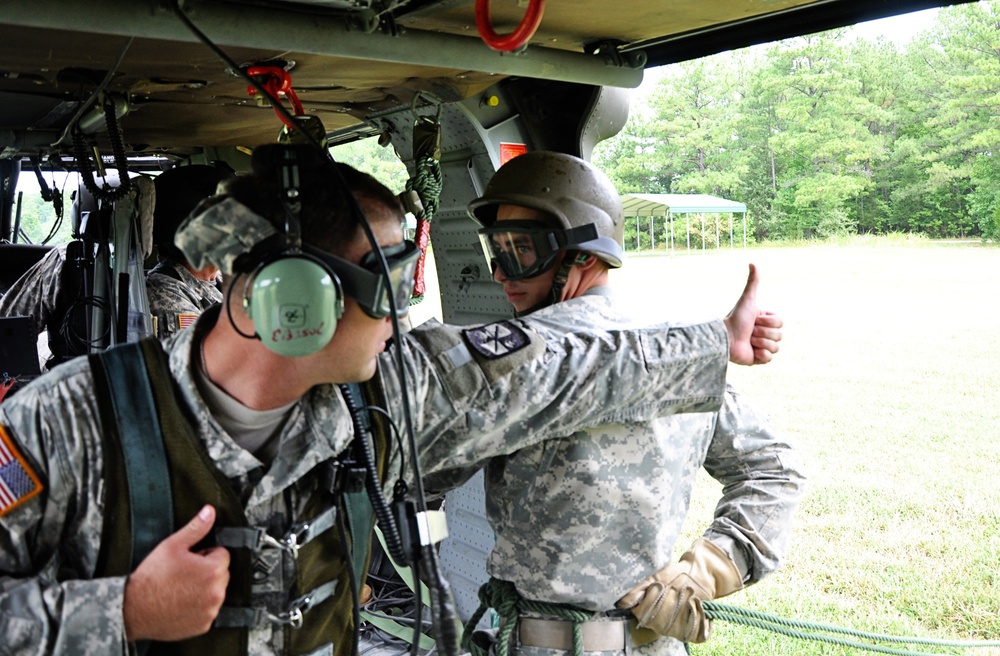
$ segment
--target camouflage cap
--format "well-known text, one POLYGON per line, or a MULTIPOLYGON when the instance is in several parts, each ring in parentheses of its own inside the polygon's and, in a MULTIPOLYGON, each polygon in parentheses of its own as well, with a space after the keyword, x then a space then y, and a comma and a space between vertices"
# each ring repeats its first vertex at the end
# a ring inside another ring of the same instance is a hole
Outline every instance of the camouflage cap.
POLYGON ((257 244, 278 232, 273 224, 233 198, 226 196, 217 196, 209 199, 196 209, 179 227, 175 236, 174 243, 184 254, 189 263, 198 270, 211 265, 217 266, 224 275, 230 276, 234 274, 233 265, 238 257, 247 253, 257 244))

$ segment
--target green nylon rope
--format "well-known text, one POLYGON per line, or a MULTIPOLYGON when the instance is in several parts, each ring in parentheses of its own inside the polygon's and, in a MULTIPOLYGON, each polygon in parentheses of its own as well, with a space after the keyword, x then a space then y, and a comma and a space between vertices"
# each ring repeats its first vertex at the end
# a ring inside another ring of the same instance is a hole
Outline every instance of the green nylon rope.
MULTIPOLYGON (((432 157, 419 157, 415 163, 416 175, 412 178, 408 178, 405 185, 406 191, 416 191, 421 200, 423 209, 415 218, 430 222, 437 211, 440 203, 440 196, 443 186, 443 179, 439 160, 432 157)), ((413 306, 422 302, 424 295, 410 297, 409 305, 413 306)))
POLYGON ((416 175, 405 182, 406 191, 417 191, 424 209, 417 217, 430 221, 439 208, 440 196, 443 186, 443 181, 440 162, 432 157, 419 157, 415 163, 415 169, 416 175))
MULTIPOLYGON (((907 638, 850 629, 822 623, 797 621, 739 607, 711 602, 702 602, 706 617, 711 620, 721 620, 770 631, 793 638, 816 641, 862 650, 898 656, 936 656, 931 652, 921 652, 861 642, 836 635, 877 642, 958 648, 1000 647, 1000 641, 965 641, 922 638, 907 638)), ((501 620, 496 655, 508 655, 511 635, 521 612, 528 611, 573 622, 574 656, 583 656, 582 632, 581 625, 593 617, 593 613, 568 606, 523 599, 511 583, 490 578, 479 590, 480 606, 467 623, 462 638, 462 647, 476 656, 489 656, 487 651, 472 641, 472 633, 488 608, 493 608, 501 620)))
POLYGON ((924 638, 907 638, 867 632, 820 623, 792 620, 743 608, 712 602, 702 602, 706 617, 713 620, 717 619, 771 631, 791 637, 807 640, 811 640, 882 653, 906 656, 928 656, 928 652, 916 652, 873 644, 869 644, 823 634, 837 634, 877 642, 962 648, 1000 647, 1000 641, 959 641, 924 638))
POLYGON ((496 655, 508 654, 510 639, 520 614, 524 611, 533 612, 573 622, 573 643, 575 656, 583 656, 582 624, 593 617, 594 613, 569 606, 524 599, 519 594, 512 583, 491 578, 479 588, 480 606, 467 623, 462 638, 462 647, 476 656, 487 656, 488 652, 472 641, 472 633, 487 609, 492 608, 496 611, 500 619, 500 629, 498 635, 496 655))

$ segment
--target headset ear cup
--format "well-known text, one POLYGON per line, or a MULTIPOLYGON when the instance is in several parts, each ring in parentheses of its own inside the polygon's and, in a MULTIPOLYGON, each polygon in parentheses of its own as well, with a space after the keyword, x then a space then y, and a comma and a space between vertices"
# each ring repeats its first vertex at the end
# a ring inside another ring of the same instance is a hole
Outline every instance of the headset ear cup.
POLYGON ((277 354, 288 357, 302 357, 319 351, 331 340, 335 332, 337 322, 343 313, 343 299, 339 279, 321 263, 307 256, 295 255, 276 259, 261 265, 253 276, 250 297, 243 302, 253 323, 255 330, 264 345, 277 354))

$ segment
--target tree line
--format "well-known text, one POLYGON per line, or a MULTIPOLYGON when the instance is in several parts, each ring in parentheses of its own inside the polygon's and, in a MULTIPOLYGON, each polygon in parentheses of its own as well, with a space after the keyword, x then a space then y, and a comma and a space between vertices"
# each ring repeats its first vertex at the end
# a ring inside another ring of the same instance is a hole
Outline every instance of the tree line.
POLYGON ((850 234, 918 233, 934 238, 1000 239, 1000 1, 985 0, 939 10, 933 26, 902 47, 883 37, 873 41, 853 37, 849 28, 814 34, 668 66, 644 104, 633 103, 630 119, 620 134, 596 147, 594 161, 612 178, 621 193, 706 193, 746 203, 754 237, 758 240, 808 239, 850 234))

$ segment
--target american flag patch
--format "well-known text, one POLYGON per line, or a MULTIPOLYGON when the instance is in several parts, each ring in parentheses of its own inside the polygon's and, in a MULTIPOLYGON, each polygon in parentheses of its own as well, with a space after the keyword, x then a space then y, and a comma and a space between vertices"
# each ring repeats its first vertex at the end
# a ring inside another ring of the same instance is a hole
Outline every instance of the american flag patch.
POLYGON ((5 515, 9 511, 32 498, 41 492, 43 487, 38 477, 15 447, 5 428, 0 425, 0 516, 5 515))
POLYGON ((188 313, 177 314, 178 328, 182 330, 193 324, 198 317, 198 314, 188 313))

